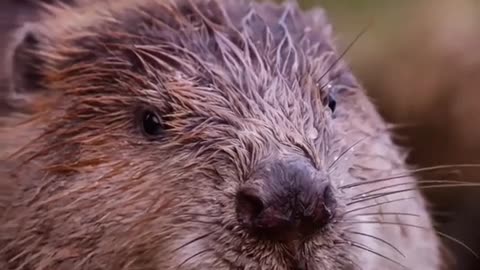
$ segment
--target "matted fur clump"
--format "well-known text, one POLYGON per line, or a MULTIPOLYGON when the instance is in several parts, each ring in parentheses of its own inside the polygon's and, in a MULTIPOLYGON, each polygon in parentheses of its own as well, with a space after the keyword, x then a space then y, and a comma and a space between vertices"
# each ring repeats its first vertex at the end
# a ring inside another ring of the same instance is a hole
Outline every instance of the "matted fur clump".
POLYGON ((399 185, 415 183, 404 163, 404 155, 391 141, 388 129, 335 49, 331 28, 322 9, 304 12, 293 4, 256 3, 244 1, 158 1, 105 1, 45 5, 39 21, 20 30, 8 60, 10 104, 18 109, 2 119, 0 177, 0 269, 295 269, 441 269, 440 248, 422 197, 415 188, 399 190, 399 185), (280 220, 293 228, 277 239, 259 235, 252 230, 280 220), (308 236, 295 222, 315 224, 308 236), (306 222, 297 212, 319 219, 306 222), (238 195, 246 190, 248 197, 245 205, 238 195), (289 234, 296 229, 301 236, 289 234), (261 199, 252 202, 251 195, 261 199))

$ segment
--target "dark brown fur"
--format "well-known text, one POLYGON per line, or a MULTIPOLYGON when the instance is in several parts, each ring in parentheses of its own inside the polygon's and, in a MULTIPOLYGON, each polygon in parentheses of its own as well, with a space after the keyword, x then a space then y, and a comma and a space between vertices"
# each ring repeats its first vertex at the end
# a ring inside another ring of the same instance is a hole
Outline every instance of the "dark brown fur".
POLYGON ((332 33, 323 11, 302 12, 293 4, 282 5, 227 1, 84 1, 78 7, 48 6, 39 24, 27 30, 12 54, 9 91, 14 97, 12 104, 21 104, 33 112, 3 118, 1 181, 5 192, 0 193, 0 266, 4 269, 308 269, 396 269, 401 264, 414 269, 440 269, 439 247, 421 196, 416 190, 364 199, 355 195, 385 187, 414 180, 410 176, 347 189, 346 185, 389 176, 407 171, 399 149, 391 143, 388 129, 344 63, 336 61, 339 56, 334 47, 332 33), (235 216, 235 193, 262 165, 283 159, 303 160, 330 178, 340 202, 337 219, 312 240, 288 244, 258 240, 241 227, 235 216), (165 130, 161 137, 146 137, 139 128, 139 111, 153 109, 161 115, 165 130), (325 101, 329 94, 338 100, 338 108, 333 115, 325 101), (374 216, 361 216, 355 209, 362 206, 374 216), (374 237, 382 239, 402 252, 402 256, 374 237), (396 225, 372 224, 367 221, 402 223, 396 225), (382 214, 412 212, 420 216, 382 214), (403 224, 425 226, 424 231, 403 224), (350 149, 359 139, 364 141, 350 149), (385 258, 368 250, 384 254, 385 258))

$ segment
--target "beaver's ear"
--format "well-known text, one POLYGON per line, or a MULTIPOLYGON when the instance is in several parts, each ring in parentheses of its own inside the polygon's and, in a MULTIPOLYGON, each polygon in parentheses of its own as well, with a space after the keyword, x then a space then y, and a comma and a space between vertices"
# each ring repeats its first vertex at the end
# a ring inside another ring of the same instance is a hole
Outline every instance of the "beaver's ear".
POLYGON ((42 72, 44 63, 41 57, 40 51, 40 41, 39 37, 40 33, 37 29, 34 24, 25 24, 16 31, 12 37, 8 52, 6 56, 5 67, 8 90, 7 97, 8 103, 15 106, 26 103, 35 96, 45 91, 41 83, 43 77, 42 72))

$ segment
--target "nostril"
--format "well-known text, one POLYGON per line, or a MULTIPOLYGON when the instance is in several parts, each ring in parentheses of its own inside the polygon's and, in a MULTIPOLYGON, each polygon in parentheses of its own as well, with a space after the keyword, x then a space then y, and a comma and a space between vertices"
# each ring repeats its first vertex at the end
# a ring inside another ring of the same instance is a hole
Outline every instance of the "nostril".
POLYGON ((317 226, 323 226, 330 222, 334 218, 335 214, 336 204, 337 203, 335 197, 332 186, 328 183, 324 183, 319 193, 318 200, 316 204, 315 211, 313 215, 315 222, 317 226))
POLYGON ((331 222, 335 215, 336 203, 333 189, 329 182, 326 181, 319 184, 315 184, 309 187, 308 186, 303 189, 302 205, 306 206, 303 211, 297 209, 303 213, 299 221, 298 229, 301 234, 305 236, 311 235, 316 233, 322 229, 331 222))
POLYGON ((333 211, 335 208, 337 202, 336 201, 332 186, 329 183, 325 188, 323 196, 326 207, 333 211))
POLYGON ((256 218, 261 214, 264 209, 264 204, 260 196, 260 192, 252 188, 245 188, 240 190, 237 194, 236 210, 237 212, 238 218, 240 222, 246 225, 251 226, 256 218))

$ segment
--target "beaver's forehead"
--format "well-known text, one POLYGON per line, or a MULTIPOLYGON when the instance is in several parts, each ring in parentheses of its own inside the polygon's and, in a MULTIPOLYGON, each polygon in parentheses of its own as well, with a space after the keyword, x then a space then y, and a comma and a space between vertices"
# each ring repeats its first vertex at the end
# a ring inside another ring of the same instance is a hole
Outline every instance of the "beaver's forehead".
POLYGON ((274 5, 225 1, 179 1, 141 0, 136 4, 122 5, 123 1, 116 4, 99 4, 99 10, 82 6, 78 8, 57 9, 45 24, 48 33, 44 33, 47 41, 44 46, 46 61, 58 71, 63 71, 79 64, 112 69, 129 68, 131 72, 152 75, 156 74, 163 76, 179 71, 192 78, 206 78, 221 74, 221 79, 243 87, 247 84, 266 86, 272 78, 281 78, 292 84, 310 77, 322 84, 331 78, 338 68, 331 69, 336 57, 329 34, 330 28, 322 11, 303 13, 296 7, 291 5, 278 6, 274 5), (73 21, 78 17, 91 17, 91 22, 83 20, 77 24, 62 24, 69 16, 73 21), (89 16, 74 16, 78 12, 89 16))

